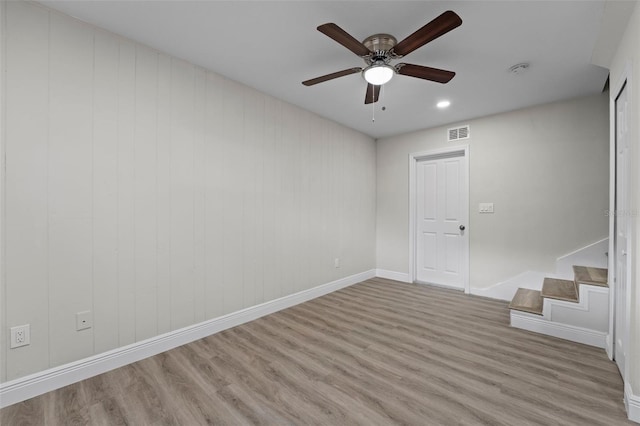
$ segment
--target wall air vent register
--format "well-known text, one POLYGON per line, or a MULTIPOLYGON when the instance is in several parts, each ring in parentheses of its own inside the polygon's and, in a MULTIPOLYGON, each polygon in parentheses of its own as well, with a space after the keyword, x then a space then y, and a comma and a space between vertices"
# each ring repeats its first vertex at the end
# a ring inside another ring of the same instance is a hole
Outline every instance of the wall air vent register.
POLYGON ((447 134, 447 141, 455 141, 462 140, 470 138, 470 130, 469 125, 465 125, 465 126, 453 128, 448 129, 447 134))

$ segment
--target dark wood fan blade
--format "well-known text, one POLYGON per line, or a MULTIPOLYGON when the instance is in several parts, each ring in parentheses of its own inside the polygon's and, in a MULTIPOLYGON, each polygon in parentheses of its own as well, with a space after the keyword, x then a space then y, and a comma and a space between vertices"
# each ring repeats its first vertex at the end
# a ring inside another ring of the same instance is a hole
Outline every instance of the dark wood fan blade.
POLYGON ((435 39, 454 29, 462 24, 462 20, 454 11, 447 11, 442 14, 398 43, 392 50, 397 55, 404 56, 435 39))
POLYGON ((379 98, 380 89, 381 85, 376 85, 368 84, 367 87, 365 98, 365 104, 369 104, 377 102, 379 98))
POLYGON ((399 74, 432 81, 442 83, 447 83, 455 76, 455 72, 418 65, 401 63, 396 65, 396 69, 399 74))
POLYGON ((333 23, 327 23, 317 27, 317 30, 328 36, 354 53, 359 56, 366 56, 371 53, 368 48, 337 25, 333 23))
POLYGON ((351 68, 345 70, 339 71, 302 82, 302 84, 306 86, 311 86, 323 82, 337 78, 356 73, 361 72, 363 68, 351 68))

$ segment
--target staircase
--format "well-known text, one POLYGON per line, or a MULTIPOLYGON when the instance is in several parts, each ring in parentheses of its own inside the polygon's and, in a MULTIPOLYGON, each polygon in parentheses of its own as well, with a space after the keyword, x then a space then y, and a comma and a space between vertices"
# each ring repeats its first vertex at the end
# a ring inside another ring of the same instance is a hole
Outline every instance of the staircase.
POLYGON ((568 280, 553 278, 544 278, 541 291, 522 288, 518 289, 510 304, 511 326, 535 332, 549 335, 585 344, 605 348, 609 325, 609 289, 607 281, 608 269, 580 266, 573 266, 574 280, 568 280))

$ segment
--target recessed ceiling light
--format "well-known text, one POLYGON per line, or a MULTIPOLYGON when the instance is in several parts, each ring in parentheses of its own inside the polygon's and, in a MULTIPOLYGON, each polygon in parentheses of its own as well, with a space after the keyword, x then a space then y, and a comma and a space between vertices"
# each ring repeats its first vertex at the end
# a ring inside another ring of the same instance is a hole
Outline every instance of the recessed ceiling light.
POLYGON ((439 102, 438 101, 437 106, 438 108, 442 109, 446 108, 450 106, 450 101, 446 100, 444 100, 439 102))

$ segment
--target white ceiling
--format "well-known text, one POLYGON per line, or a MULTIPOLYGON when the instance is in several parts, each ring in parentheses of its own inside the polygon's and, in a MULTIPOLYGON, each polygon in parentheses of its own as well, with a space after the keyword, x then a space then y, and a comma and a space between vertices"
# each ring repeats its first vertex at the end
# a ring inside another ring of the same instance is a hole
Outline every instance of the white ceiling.
POLYGON ((151 1, 140 1, 42 1, 48 6, 201 66, 377 138, 469 119, 538 104, 601 92, 609 71, 590 63, 604 13, 604 1, 408 1, 151 1), (457 76, 445 85, 398 75, 385 86, 372 123, 372 105, 364 105, 366 83, 358 73, 310 87, 302 86, 301 81, 343 69, 362 66, 365 62, 315 29, 321 24, 333 21, 360 41, 374 33, 390 33, 400 40, 448 9, 455 11, 463 20, 462 26, 410 54, 401 61, 456 71, 457 76), (508 68, 520 62, 531 62, 530 70, 520 75, 509 74, 508 68), (435 103, 448 98, 452 104, 447 110, 437 110, 435 103))

